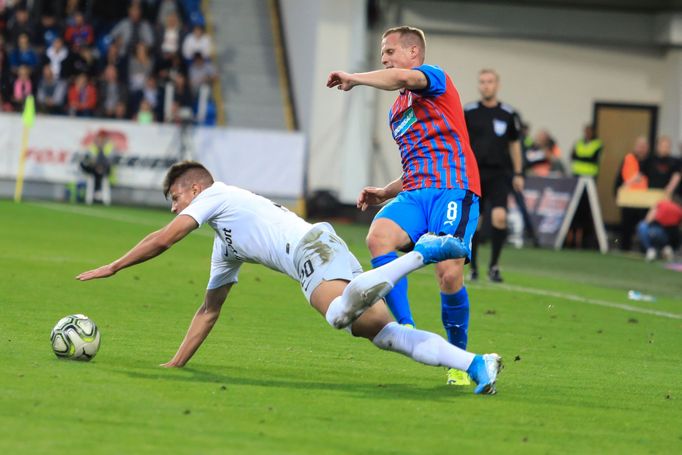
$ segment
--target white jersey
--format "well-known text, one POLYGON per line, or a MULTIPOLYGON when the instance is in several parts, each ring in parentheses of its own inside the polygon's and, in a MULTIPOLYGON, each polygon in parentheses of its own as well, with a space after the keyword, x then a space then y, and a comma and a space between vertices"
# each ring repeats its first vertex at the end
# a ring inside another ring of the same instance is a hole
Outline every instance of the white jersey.
POLYGON ((237 281, 239 268, 245 262, 262 264, 272 269, 286 274, 294 279, 299 279, 294 261, 294 252, 302 237, 311 229, 312 225, 286 209, 265 198, 246 190, 215 181, 211 186, 200 193, 179 215, 190 215, 200 226, 205 223, 211 226, 216 233, 213 248, 211 273, 207 289, 213 289, 237 281))

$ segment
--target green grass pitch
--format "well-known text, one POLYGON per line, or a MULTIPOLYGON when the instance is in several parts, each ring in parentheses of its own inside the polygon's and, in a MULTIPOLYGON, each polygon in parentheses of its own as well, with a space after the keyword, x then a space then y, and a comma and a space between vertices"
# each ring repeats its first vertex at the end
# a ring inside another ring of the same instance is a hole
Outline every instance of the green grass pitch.
MULTIPOLYGON (((121 272, 111 279, 82 283, 73 279, 76 274, 117 258, 147 233, 172 219, 168 211, 0 201, 0 454, 78 453, 267 454, 625 453, 682 453, 682 275, 628 256, 506 248, 503 257, 504 285, 492 285, 484 281, 469 286, 472 303, 469 349, 479 352, 499 352, 507 365, 499 380, 497 396, 474 397, 472 390, 445 386, 445 369, 424 366, 328 327, 325 321, 307 305, 295 281, 260 266, 245 265, 212 334, 186 368, 169 370, 157 366, 172 357, 204 293, 212 239, 210 229, 201 229, 157 259, 121 272), (101 350, 91 363, 58 360, 50 350, 49 331, 61 316, 81 312, 93 318, 102 332, 101 350), (627 301, 627 289, 636 289, 658 296, 656 303, 627 301)), ((442 333, 438 292, 431 268, 410 276, 410 297, 420 327, 442 333)), ((370 258, 364 246, 365 226, 335 226, 366 267, 370 258)))

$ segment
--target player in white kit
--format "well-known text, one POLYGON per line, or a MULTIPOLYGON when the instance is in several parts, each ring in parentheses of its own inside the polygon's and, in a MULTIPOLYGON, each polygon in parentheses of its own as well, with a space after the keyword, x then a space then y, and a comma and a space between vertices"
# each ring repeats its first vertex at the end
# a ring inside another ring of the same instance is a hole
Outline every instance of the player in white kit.
POLYGON ((204 223, 209 224, 215 232, 210 275, 204 301, 194 316, 187 333, 174 357, 162 366, 180 368, 188 362, 212 329, 219 316, 221 308, 231 288, 238 280, 239 269, 244 262, 258 263, 285 274, 298 281, 309 303, 324 316, 332 327, 348 329, 353 335, 366 338, 382 349, 398 352, 427 365, 455 368, 468 372, 477 384, 476 394, 494 394, 496 378, 501 368, 501 358, 496 354, 476 355, 455 347, 436 334, 399 325, 394 321, 382 299, 400 278, 424 265, 449 259, 465 257, 468 251, 460 238, 425 234, 417 243, 413 251, 386 265, 363 273, 360 264, 328 223, 311 224, 271 201, 246 190, 214 181, 207 169, 197 162, 183 161, 170 167, 164 182, 164 195, 171 195, 173 213, 179 215, 165 227, 148 235, 125 255, 110 264, 80 274, 76 278, 82 281, 111 276, 122 269, 156 257, 204 223))

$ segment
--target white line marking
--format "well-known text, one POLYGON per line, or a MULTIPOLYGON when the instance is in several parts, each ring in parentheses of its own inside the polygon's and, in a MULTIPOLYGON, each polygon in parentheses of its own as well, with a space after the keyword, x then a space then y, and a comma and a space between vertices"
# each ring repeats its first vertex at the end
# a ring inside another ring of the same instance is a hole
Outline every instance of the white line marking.
POLYGON ((678 314, 645 308, 636 307, 631 305, 611 302, 603 300, 593 299, 566 293, 506 284, 483 285, 488 289, 501 289, 512 292, 521 292, 529 294, 556 298, 583 303, 605 307, 620 309, 622 310, 674 319, 682 319, 682 314, 678 314))
MULTIPOLYGON (((605 307, 612 308, 644 314, 652 315, 666 318, 682 320, 682 314, 666 312, 647 308, 642 308, 626 304, 622 304, 603 300, 587 298, 577 295, 560 292, 514 285, 504 284, 499 284, 473 283, 473 288, 494 289, 498 289, 513 292, 520 292, 528 294, 550 297, 605 307)), ((412 273, 425 274, 433 274, 422 269, 412 273)), ((465 284, 472 286, 471 282, 465 284)))
MULTIPOLYGON (((129 215, 117 214, 99 210, 94 208, 55 204, 33 203, 34 206, 65 213, 70 213, 108 220, 153 227, 160 228, 164 226, 164 223, 144 220, 129 215)), ((198 235, 213 238, 214 234, 205 230, 201 229, 194 232, 198 235)))

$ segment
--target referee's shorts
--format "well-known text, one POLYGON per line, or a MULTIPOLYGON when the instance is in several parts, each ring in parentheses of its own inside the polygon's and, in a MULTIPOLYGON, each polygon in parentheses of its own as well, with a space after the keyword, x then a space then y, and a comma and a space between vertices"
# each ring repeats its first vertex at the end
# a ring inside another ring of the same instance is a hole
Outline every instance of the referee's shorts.
POLYGON ((508 197, 512 190, 512 175, 509 171, 501 169, 488 169, 483 168, 479 169, 481 181, 481 190, 482 194, 481 201, 481 207, 495 208, 500 207, 507 209, 508 201, 508 197))

